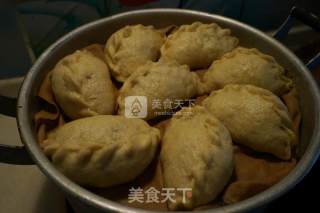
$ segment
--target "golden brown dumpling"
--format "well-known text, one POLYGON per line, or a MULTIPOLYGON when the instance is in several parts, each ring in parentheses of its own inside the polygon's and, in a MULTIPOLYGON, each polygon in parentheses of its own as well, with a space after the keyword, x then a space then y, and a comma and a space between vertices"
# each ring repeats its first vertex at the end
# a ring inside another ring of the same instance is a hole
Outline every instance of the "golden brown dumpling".
POLYGON ((208 98, 203 101, 203 105, 225 125, 231 133, 233 141, 247 146, 257 151, 268 153, 270 153, 284 160, 290 159, 292 146, 295 140, 295 135, 293 129, 293 125, 288 113, 286 106, 282 103, 280 99, 271 92, 267 90, 251 85, 241 85, 232 84, 225 86, 222 90, 213 91, 208 98))
POLYGON ((144 26, 140 24, 139 25, 127 26, 119 30, 113 34, 111 36, 108 40, 105 47, 105 56, 109 66, 112 74, 118 81, 123 82, 134 72, 136 71, 137 67, 147 62, 148 60, 155 61, 159 58, 160 54, 160 48, 164 42, 165 38, 164 34, 157 30, 152 26, 144 26))
POLYGON ((184 108, 174 115, 165 131, 162 141, 162 147, 160 156, 163 170, 164 187, 169 188, 181 189, 188 188, 192 190, 192 196, 184 195, 181 191, 175 193, 175 202, 170 202, 168 206, 170 210, 185 209, 192 209, 200 205, 205 204, 213 200, 219 195, 230 179, 233 169, 233 148, 230 134, 224 125, 204 108, 200 106, 192 108, 184 108))
POLYGON ((220 57, 225 53, 235 48, 238 44, 238 39, 230 35, 230 29, 223 29, 215 23, 208 24, 204 24, 199 22, 196 22, 190 25, 183 25, 176 31, 168 36, 167 40, 161 48, 161 56, 176 60, 179 63, 188 65, 192 69, 196 69, 205 68, 209 66, 212 62, 220 57))
POLYGON ((250 84, 267 89, 278 95, 281 95, 289 91, 292 86, 292 81, 285 76, 284 69, 277 63, 273 57, 266 55, 255 49, 250 49, 239 47, 226 54, 220 59, 213 62, 211 66, 205 74, 203 78, 208 91, 222 88, 228 84, 250 84))
POLYGON ((135 96, 141 96, 146 97, 147 111, 146 119, 150 119, 158 116, 170 111, 170 107, 166 108, 161 103, 168 102, 174 102, 177 100, 185 100, 195 96, 198 92, 199 79, 197 75, 189 70, 189 68, 185 65, 180 65, 174 61, 164 60, 157 62, 149 62, 138 68, 138 70, 129 77, 120 90, 117 101, 119 106, 118 114, 129 116, 131 116, 127 114, 130 110, 131 105, 127 105, 127 111, 126 108, 126 97, 135 96), (155 106, 155 103, 160 103, 160 106, 155 106))
POLYGON ((160 137, 160 133, 158 129, 151 127, 144 121, 140 119, 129 119, 122 116, 106 115, 101 115, 79 119, 65 124, 49 134, 48 138, 43 142, 42 147, 46 155, 49 156, 55 166, 68 177, 76 182, 87 186, 102 187, 108 187, 124 183, 132 180, 138 176, 149 164, 155 156, 156 151, 160 137))
POLYGON ((63 58, 58 63, 53 70, 51 76, 51 83, 53 92, 56 100, 66 115, 73 119, 74 119, 102 114, 113 114, 114 112, 116 98, 114 85, 113 86, 107 66, 102 60, 85 50, 79 50, 74 53, 63 58))

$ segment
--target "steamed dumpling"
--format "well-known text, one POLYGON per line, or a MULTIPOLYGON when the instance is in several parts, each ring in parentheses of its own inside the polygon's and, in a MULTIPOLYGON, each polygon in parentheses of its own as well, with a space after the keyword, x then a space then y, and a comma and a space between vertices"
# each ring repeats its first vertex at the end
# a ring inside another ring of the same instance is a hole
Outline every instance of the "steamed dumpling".
POLYGON ((239 47, 230 52, 225 54, 222 58, 213 62, 211 66, 205 74, 203 78, 208 91, 222 88, 228 84, 251 84, 269 90, 278 95, 281 95, 289 91, 292 86, 292 80, 285 76, 284 69, 276 61, 272 56, 266 55, 255 49, 250 49, 239 47))
POLYGON ((257 151, 261 152, 270 153, 281 159, 287 160, 291 158, 291 149, 295 139, 295 135, 293 129, 293 124, 290 118, 286 107, 279 98, 270 91, 250 85, 241 85, 231 84, 226 86, 222 90, 213 91, 208 98, 203 101, 203 105, 225 125, 231 133, 233 141, 247 146, 257 151))
POLYGON ((230 134, 224 125, 204 108, 200 106, 192 108, 184 108, 174 115, 165 131, 162 141, 162 147, 160 157, 163 170, 164 187, 169 188, 190 188, 192 196, 185 195, 181 192, 175 194, 175 202, 170 202, 168 206, 170 210, 185 209, 192 209, 200 205, 205 204, 215 199, 221 192, 228 182, 232 174, 233 168, 233 148, 230 134))
POLYGON ((56 100, 66 115, 73 119, 74 119, 102 114, 113 114, 114 112, 116 98, 114 85, 113 86, 107 66, 102 60, 85 50, 79 50, 74 53, 63 58, 58 63, 53 70, 51 76, 51 83, 53 92, 56 100))
POLYGON ((144 121, 140 119, 129 119, 122 116, 104 115, 100 115, 76 120, 66 124, 49 134, 48 138, 43 142, 42 146, 45 153, 59 170, 72 180, 82 185, 98 187, 108 187, 124 183, 132 180, 138 176, 149 164, 155 156, 156 151, 160 137, 160 133, 158 129, 151 127, 144 121))
POLYGON ((155 61, 159 58, 160 54, 160 48, 165 40, 165 36, 161 32, 156 30, 153 26, 144 26, 140 24, 139 25, 127 26, 119 30, 113 34, 111 36, 108 40, 105 47, 105 56, 109 66, 112 74, 118 81, 123 82, 141 65, 147 62, 148 60, 155 61))
POLYGON ((134 73, 129 77, 120 90, 117 101, 119 106, 118 114, 125 115, 127 116, 131 106, 128 104, 126 110, 126 97, 135 96, 144 96, 147 100, 147 114, 145 119, 150 119, 158 116, 170 111, 170 107, 166 108, 161 104, 165 102, 174 102, 178 100, 185 100, 194 97, 198 92, 199 79, 197 75, 189 70, 189 68, 185 65, 180 65, 173 61, 166 60, 162 60, 158 62, 149 62, 142 66, 134 73), (155 106, 155 103, 160 103, 160 106, 155 106))
POLYGON ((223 29, 215 23, 208 24, 204 24, 199 22, 196 22, 190 25, 183 25, 176 31, 169 36, 164 44, 161 48, 161 56, 176 60, 179 63, 188 65, 192 69, 196 69, 205 68, 209 66, 212 62, 220 57, 225 53, 235 48, 238 44, 238 39, 230 35, 231 33, 229 29, 223 29))

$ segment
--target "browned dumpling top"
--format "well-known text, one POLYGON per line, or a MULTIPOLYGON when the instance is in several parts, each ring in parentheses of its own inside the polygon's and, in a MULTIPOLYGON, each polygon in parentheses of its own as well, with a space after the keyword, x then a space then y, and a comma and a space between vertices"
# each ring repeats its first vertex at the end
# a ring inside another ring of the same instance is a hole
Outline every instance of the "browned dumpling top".
POLYGON ((211 91, 215 89, 219 89, 229 84, 250 84, 267 89, 276 94, 281 95, 289 91, 292 87, 292 80, 286 77, 283 67, 279 65, 273 57, 262 53, 256 49, 250 49, 239 47, 232 51, 223 55, 221 59, 214 61, 203 77, 207 91, 211 91))
POLYGON ((122 28, 110 36, 106 44, 105 49, 105 56, 111 71, 111 73, 117 81, 123 82, 141 65, 149 61, 157 61, 160 55, 160 48, 164 42, 166 36, 161 32, 157 30, 152 26, 145 26, 140 24, 138 25, 133 25, 122 28))
POLYGON ((64 125, 49 134, 48 138, 41 144, 45 153, 52 161, 55 166, 67 176, 74 181, 82 185, 98 187, 108 187, 124 183, 133 180, 147 167, 154 157, 160 138, 160 133, 158 129, 151 127, 144 121, 140 119, 129 119, 122 116, 110 115, 99 115, 75 120, 64 125))
POLYGON ((231 31, 228 29, 224 29, 219 26, 215 23, 205 24, 198 22, 188 25, 184 25, 180 26, 178 30, 169 35, 165 43, 161 48, 162 57, 165 57, 176 60, 179 63, 188 65, 192 69, 196 69, 205 68, 209 66, 212 62, 220 57, 225 53, 235 48, 238 44, 238 38, 231 36, 231 31))
POLYGON ((115 89, 111 80, 107 65, 100 59, 96 57, 88 51, 84 50, 79 50, 60 60, 53 70, 51 76, 51 80, 52 90, 58 103, 67 116, 73 119, 103 114, 113 114, 114 112, 116 98, 115 89))
POLYGON ((163 170, 164 186, 168 188, 188 188, 191 192, 192 196, 187 196, 180 191, 175 198, 176 202, 169 202, 168 208, 172 210, 187 209, 192 209, 200 205, 205 204, 215 199, 223 189, 230 179, 233 169, 233 148, 230 134, 226 127, 203 107, 199 106, 191 108, 184 108, 174 115, 165 131, 162 142, 161 161, 163 170))
POLYGON ((174 102, 177 100, 187 100, 190 98, 194 97, 198 94, 199 78, 194 72, 190 72, 189 68, 185 65, 181 65, 174 61, 166 60, 162 60, 157 62, 149 62, 138 68, 138 70, 129 77, 120 90, 117 101, 119 106, 118 114, 129 116, 130 112, 128 110, 130 106, 126 105, 128 98, 135 96, 143 96, 146 100, 146 106, 141 106, 147 108, 146 116, 143 118, 147 120, 159 116, 172 109, 166 108, 162 106, 159 107, 154 105, 155 101, 162 103, 166 101, 174 102))
POLYGON ((278 97, 271 92, 265 89, 250 85, 244 85, 230 84, 219 90, 213 91, 208 98, 203 101, 203 105, 225 125, 231 133, 233 141, 247 146, 257 151, 261 152, 270 153, 281 159, 287 160, 291 158, 291 149, 295 141, 295 134, 294 134, 292 121, 289 116, 287 108, 278 97))

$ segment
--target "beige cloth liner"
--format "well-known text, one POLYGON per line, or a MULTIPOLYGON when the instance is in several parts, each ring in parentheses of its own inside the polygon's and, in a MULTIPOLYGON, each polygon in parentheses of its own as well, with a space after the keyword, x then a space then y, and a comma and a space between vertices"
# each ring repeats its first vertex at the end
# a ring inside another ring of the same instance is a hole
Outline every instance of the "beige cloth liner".
MULTIPOLYGON (((262 154, 256 153, 246 148, 237 145, 235 148, 235 165, 234 174, 230 182, 220 197, 211 203, 195 209, 205 209, 224 205, 240 201, 252 196, 270 187, 279 181, 289 173, 293 169, 296 164, 296 160, 286 161, 281 161, 271 156, 262 154)), ((166 203, 137 203, 139 202, 128 203, 128 194, 131 187, 140 187, 146 190, 152 186, 161 191, 162 187, 161 163, 157 157, 151 164, 144 173, 139 176, 135 181, 115 187, 103 189, 89 189, 93 192, 111 200, 119 202, 129 206, 146 209, 155 210, 168 210, 166 203)), ((41 86, 38 95, 39 100, 42 108, 36 113, 34 118, 37 131, 37 137, 40 144, 45 139, 48 132, 53 129, 64 124, 67 120, 56 103, 51 89, 49 73, 46 77, 41 86)), ((287 106, 294 123, 294 130, 298 136, 301 117, 299 109, 298 98, 296 90, 292 89, 289 93, 283 96, 282 99, 287 106)), ((94 44, 84 48, 103 60, 104 60, 103 50, 103 46, 99 44, 94 44)), ((158 122, 155 126, 160 129, 162 134, 169 120, 169 119, 158 122)), ((202 96, 197 98, 196 104, 200 103, 206 97, 202 96)))

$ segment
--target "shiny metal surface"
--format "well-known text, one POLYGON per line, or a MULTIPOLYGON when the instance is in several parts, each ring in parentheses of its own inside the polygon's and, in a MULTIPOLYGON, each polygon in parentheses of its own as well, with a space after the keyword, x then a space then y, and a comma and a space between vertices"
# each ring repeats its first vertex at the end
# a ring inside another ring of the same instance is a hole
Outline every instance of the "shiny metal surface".
POLYGON ((267 190, 259 194, 241 202, 223 207, 204 211, 205 212, 240 212, 252 210, 262 206, 277 198, 286 192, 301 180, 308 172, 317 158, 320 150, 319 105, 319 91, 316 83, 303 63, 291 52, 279 42, 260 31, 234 20, 222 17, 199 12, 176 9, 153 9, 125 13, 99 20, 76 29, 60 39, 46 50, 35 63, 25 78, 19 94, 17 111, 18 115, 18 124, 21 138, 33 159, 38 165, 43 172, 71 197, 72 201, 77 203, 86 212, 103 212, 107 211, 130 212, 148 212, 139 209, 131 208, 116 203, 94 194, 69 180, 57 170, 53 166, 43 153, 37 143, 35 133, 33 122, 33 114, 37 108, 37 104, 35 96, 45 75, 54 65, 57 61, 67 54, 72 52, 89 44, 97 42, 104 43, 111 33, 124 26, 130 24, 151 24, 157 27, 162 27, 173 24, 179 25, 194 22, 192 21, 215 22, 224 27, 230 28, 235 36, 239 37, 241 45, 248 47, 255 47, 266 53, 273 55, 293 76, 299 92, 303 120, 302 124, 301 145, 299 148, 301 154, 301 158, 295 169, 285 178, 280 182, 267 190))

